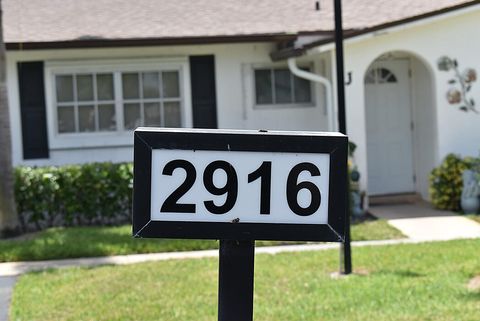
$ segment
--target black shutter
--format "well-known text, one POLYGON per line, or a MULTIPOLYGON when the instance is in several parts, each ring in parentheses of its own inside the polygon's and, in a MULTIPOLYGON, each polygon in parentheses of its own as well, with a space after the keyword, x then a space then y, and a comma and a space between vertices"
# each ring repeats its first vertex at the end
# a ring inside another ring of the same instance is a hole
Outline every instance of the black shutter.
POLYGON ((217 128, 216 98, 215 77, 214 55, 208 55, 206 56, 190 56, 190 71, 192 95, 193 121, 193 126, 196 128, 217 128))
POLYGON ((37 62, 22 62, 18 63, 19 88, 22 131, 23 153, 23 158, 28 159, 49 158, 49 150, 47 133, 46 112, 44 85, 44 65, 42 61, 37 62))

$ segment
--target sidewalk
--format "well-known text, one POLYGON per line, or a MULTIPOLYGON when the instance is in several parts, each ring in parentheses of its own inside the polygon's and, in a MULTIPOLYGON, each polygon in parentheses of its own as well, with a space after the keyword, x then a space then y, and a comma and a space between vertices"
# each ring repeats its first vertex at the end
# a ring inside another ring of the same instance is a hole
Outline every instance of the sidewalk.
POLYGON ((463 216, 457 214, 453 212, 435 210, 427 202, 418 202, 413 204, 390 205, 374 206, 370 207, 369 212, 379 218, 386 219, 390 225, 394 226, 410 239, 422 241, 442 241, 467 238, 480 238, 480 224, 463 216))
POLYGON ((8 321, 8 317, 10 302, 11 297, 13 290, 17 277, 15 276, 0 276, 0 321, 8 321))
MULTIPOLYGON (((86 258, 38 261, 22 262, 12 262, 0 263, 0 277, 6 277, 17 276, 29 272, 50 269, 76 267, 88 267, 104 265, 125 265, 146 262, 172 260, 209 258, 218 257, 218 250, 204 250, 200 251, 172 252, 144 254, 138 254, 114 256, 86 258)), ((318 251, 339 248, 339 243, 326 243, 322 244, 312 244, 290 245, 263 247, 258 247, 254 250, 256 254, 269 254, 274 255, 279 253, 290 252, 318 251)), ((352 247, 375 246, 410 243, 417 243, 422 242, 417 240, 403 239, 397 239, 395 240, 385 240, 363 241, 352 242, 352 247)))

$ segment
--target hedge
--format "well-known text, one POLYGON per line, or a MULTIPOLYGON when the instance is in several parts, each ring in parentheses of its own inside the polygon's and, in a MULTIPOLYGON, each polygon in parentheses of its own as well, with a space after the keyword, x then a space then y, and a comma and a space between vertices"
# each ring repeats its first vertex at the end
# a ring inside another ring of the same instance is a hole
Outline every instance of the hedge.
POLYGON ((438 209, 456 211, 460 211, 460 200, 463 187, 462 174, 464 170, 471 169, 480 172, 480 158, 467 157, 463 158, 454 154, 448 154, 439 166, 433 169, 430 175, 430 195, 432 204, 438 209))
POLYGON ((129 163, 91 163, 80 165, 72 165, 57 167, 19 167, 15 169, 15 195, 19 217, 24 231, 38 230, 54 226, 101 225, 119 224, 130 221, 132 201, 133 175, 133 165, 129 163))
MULTIPOLYGON (((130 222, 131 215, 133 180, 133 165, 129 163, 92 163, 80 165, 72 165, 57 167, 16 167, 15 172, 15 194, 19 218, 24 231, 39 230, 55 226, 109 225, 130 222)), ((430 193, 432 204, 437 208, 446 210, 459 211, 462 188, 462 172, 466 169, 480 170, 480 158, 474 158, 470 157, 462 158, 454 154, 448 154, 441 165, 433 169, 430 175, 430 193)))

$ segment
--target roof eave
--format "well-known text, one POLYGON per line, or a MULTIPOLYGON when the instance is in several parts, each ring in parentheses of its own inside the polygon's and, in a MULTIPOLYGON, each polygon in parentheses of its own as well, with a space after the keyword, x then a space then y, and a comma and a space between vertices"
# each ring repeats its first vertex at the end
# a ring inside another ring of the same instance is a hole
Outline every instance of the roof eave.
MULTIPOLYGON (((378 25, 369 28, 354 30, 344 30, 344 38, 348 39, 394 27, 404 24, 410 23, 429 18, 439 15, 462 9, 480 4, 480 0, 478 0, 451 7, 450 7, 420 15, 378 25)), ((333 30, 330 38, 326 38, 321 40, 312 42, 303 46, 300 48, 284 48, 278 51, 270 53, 270 56, 273 61, 283 60, 294 57, 298 57, 304 55, 309 49, 331 43, 335 40, 333 30)))
POLYGON ((278 33, 274 34, 238 35, 216 36, 194 37, 151 38, 147 38, 141 39, 137 38, 131 39, 89 39, 42 42, 6 42, 6 49, 10 51, 21 50, 67 49, 96 48, 129 47, 161 46, 184 45, 214 44, 227 43, 267 42, 286 42, 296 39, 296 34, 278 33))

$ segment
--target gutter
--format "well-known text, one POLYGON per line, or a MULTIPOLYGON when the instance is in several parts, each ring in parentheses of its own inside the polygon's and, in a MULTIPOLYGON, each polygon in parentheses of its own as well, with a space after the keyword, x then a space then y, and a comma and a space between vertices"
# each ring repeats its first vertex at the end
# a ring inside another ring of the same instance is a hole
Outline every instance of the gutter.
POLYGON ((333 107, 333 102, 332 85, 328 79, 322 76, 299 69, 296 63, 296 58, 290 57, 292 58, 288 58, 288 66, 291 73, 298 77, 311 81, 322 84, 325 88, 326 96, 326 109, 327 113, 328 125, 330 131, 336 131, 336 129, 334 117, 335 117, 333 107))

